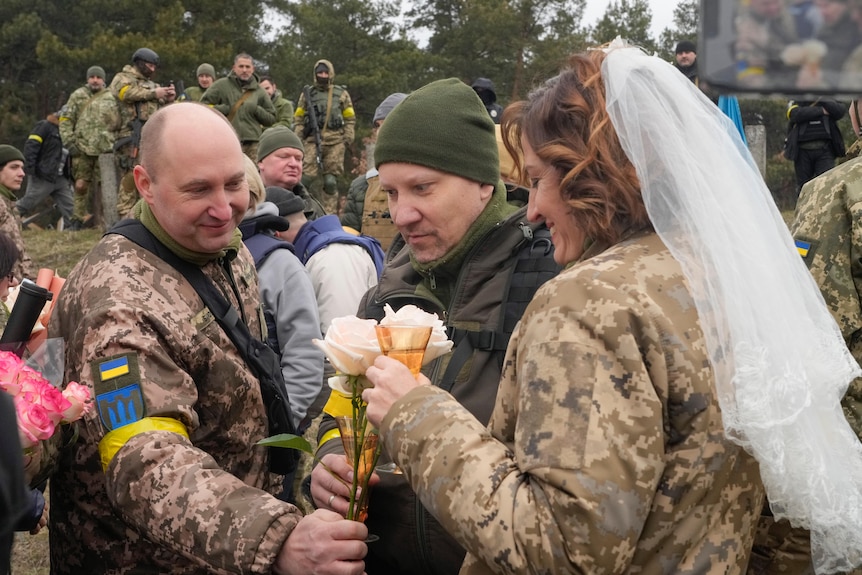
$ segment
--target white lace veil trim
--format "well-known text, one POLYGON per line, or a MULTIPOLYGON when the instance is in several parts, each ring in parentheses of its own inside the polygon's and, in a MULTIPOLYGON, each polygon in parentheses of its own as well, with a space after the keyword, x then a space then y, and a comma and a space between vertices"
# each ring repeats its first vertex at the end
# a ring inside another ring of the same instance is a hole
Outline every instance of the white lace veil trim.
POLYGON ((609 115, 625 151, 637 171, 648 213, 655 229, 680 264, 690 284, 710 353, 726 434, 756 457, 774 514, 810 530, 814 563, 818 573, 845 571, 862 564, 862 445, 849 427, 839 403, 851 379, 861 374, 801 257, 748 150, 730 120, 670 64, 617 40, 609 46, 602 68, 609 115))

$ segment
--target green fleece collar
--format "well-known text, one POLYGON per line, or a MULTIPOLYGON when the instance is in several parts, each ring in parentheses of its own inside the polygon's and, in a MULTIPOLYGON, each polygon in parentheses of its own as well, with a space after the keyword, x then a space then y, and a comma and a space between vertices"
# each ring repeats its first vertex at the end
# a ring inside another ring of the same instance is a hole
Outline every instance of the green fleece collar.
POLYGON ((134 208, 133 217, 140 220, 145 227, 172 252, 181 259, 199 266, 203 266, 217 259, 224 258, 231 260, 237 255, 242 243, 242 236, 240 230, 235 228, 230 244, 225 248, 216 253, 203 253, 190 250, 182 246, 171 237, 162 227, 156 219, 147 203, 140 199, 134 208))
POLYGON ((0 196, 13 202, 17 201, 16 195, 8 188, 0 184, 0 196))

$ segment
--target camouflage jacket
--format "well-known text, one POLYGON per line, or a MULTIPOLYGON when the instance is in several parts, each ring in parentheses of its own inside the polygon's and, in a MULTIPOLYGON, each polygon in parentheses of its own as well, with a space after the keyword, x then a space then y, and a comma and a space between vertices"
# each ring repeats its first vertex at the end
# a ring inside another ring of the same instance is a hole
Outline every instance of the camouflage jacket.
POLYGON ((0 183, 0 233, 6 234, 15 244, 21 254, 21 258, 12 269, 15 276, 19 281, 25 278, 36 279, 35 271, 33 267, 33 263, 26 251, 22 235, 22 221, 15 208, 15 194, 0 183))
POLYGON ((461 407, 450 395, 430 385, 415 389, 394 404, 380 427, 385 444, 424 503, 469 552, 460 573, 527 573, 557 575, 562 573, 731 574, 744 572, 763 498, 756 460, 725 437, 712 374, 697 314, 679 266, 655 233, 640 233, 603 252, 595 245, 583 260, 540 287, 510 341, 494 411, 487 428, 461 407))
MULTIPOLYGON (((266 450, 254 444, 268 433, 259 384, 191 285, 170 265, 125 238, 107 234, 70 273, 53 314, 49 330, 51 337, 65 338, 65 381, 80 381, 94 392, 97 407, 80 421, 77 443, 61 453, 58 470, 51 478, 51 552, 53 573, 160 573, 183 574, 269 573, 278 551, 301 516, 296 508, 269 495, 274 476, 268 474, 266 450)), ((229 265, 231 279, 217 260, 201 268, 247 319, 252 334, 261 335, 258 285, 251 256, 244 247, 229 265)))
POLYGON ((110 91, 120 103, 120 128, 117 135, 121 138, 128 136, 132 133, 131 121, 136 117, 136 105, 140 112, 140 119, 144 122, 162 106, 167 102, 158 99, 155 91, 158 86, 155 82, 146 78, 132 65, 125 65, 123 70, 115 75, 110 85, 110 91))
POLYGON ((263 128, 271 126, 276 120, 276 111, 268 94, 260 87, 258 76, 253 74, 248 83, 243 84, 233 71, 227 76, 216 80, 206 91, 202 96, 201 103, 209 105, 231 119, 232 124, 242 142, 259 140, 263 128), (231 117, 234 106, 243 98, 245 98, 236 110, 231 117))
MULTIPOLYGON (((858 362, 862 362, 862 173, 862 159, 856 158, 807 183, 801 191, 791 229, 798 249, 816 282, 853 356, 858 362)), ((862 440, 862 378, 852 381, 842 401, 845 415, 854 431, 862 440)))
POLYGON ((74 144, 84 155, 97 156, 103 153, 110 153, 120 127, 119 105, 110 90, 104 89, 94 93, 86 85, 74 91, 64 107, 59 120, 59 127, 62 140, 66 148, 74 144))
POLYGON ((316 115, 321 133, 321 137, 323 145, 335 145, 339 143, 351 144, 354 140, 356 119, 351 97, 345 87, 332 84, 335 76, 334 69, 331 63, 326 60, 318 60, 315 64, 315 69, 321 62, 328 66, 330 73, 330 82, 327 86, 323 87, 315 83, 310 86, 309 91, 311 102, 307 102, 304 91, 299 95, 294 117, 294 130, 301 139, 313 142, 314 138, 311 125, 305 126, 309 121, 308 109, 311 105, 315 106, 316 115))

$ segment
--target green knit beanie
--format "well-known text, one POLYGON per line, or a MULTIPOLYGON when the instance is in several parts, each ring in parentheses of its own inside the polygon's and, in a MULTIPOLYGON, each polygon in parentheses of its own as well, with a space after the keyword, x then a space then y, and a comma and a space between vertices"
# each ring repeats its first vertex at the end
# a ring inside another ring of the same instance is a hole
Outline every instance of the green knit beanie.
POLYGON ((285 126, 276 126, 267 129, 263 132, 259 140, 258 147, 258 161, 262 160, 267 156, 277 150, 283 148, 294 148, 304 152, 304 147, 302 142, 296 134, 290 129, 285 126))
POLYGON ((206 63, 204 63, 198 66, 196 73, 196 76, 204 75, 208 75, 213 78, 215 78, 215 71, 213 65, 206 63))
POLYGON ((494 184, 500 179, 499 160, 494 124, 476 92, 457 78, 450 78, 433 82, 413 92, 392 110, 380 128, 374 152, 376 166, 391 162, 416 164, 460 176, 476 182, 494 184))
POLYGON ((0 146, 0 167, 1 167, 10 162, 16 160, 24 162, 25 159, 21 151, 13 146, 4 144, 0 146))
POLYGON ((87 73, 87 79, 94 76, 98 77, 105 81, 106 75, 104 69, 100 66, 95 65, 88 68, 87 73))

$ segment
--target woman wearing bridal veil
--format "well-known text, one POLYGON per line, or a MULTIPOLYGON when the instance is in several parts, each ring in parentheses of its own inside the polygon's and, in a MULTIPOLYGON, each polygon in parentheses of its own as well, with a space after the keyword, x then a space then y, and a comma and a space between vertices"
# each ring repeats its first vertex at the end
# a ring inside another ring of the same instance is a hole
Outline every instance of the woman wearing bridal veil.
POLYGON ((744 573, 763 496, 761 477, 775 514, 810 529, 817 573, 843 571, 862 562, 862 447, 844 420, 839 402, 849 381, 860 373, 793 243, 752 158, 729 119, 669 64, 618 40, 605 49, 572 56, 566 69, 504 112, 503 132, 513 157, 519 157, 531 183, 528 216, 549 225, 557 259, 569 267, 538 290, 511 339, 493 416, 485 429, 442 390, 418 384, 398 363, 381 357, 367 375, 376 387, 365 391, 369 416, 422 501, 468 551, 461 573, 744 573))

